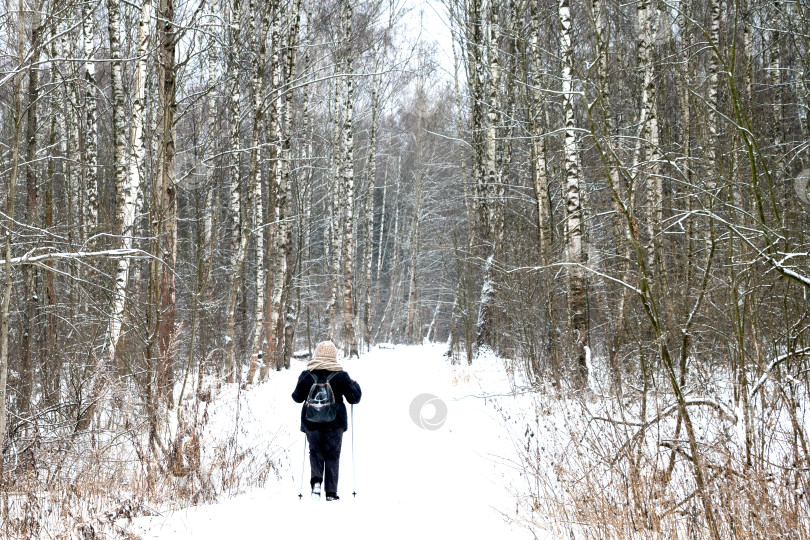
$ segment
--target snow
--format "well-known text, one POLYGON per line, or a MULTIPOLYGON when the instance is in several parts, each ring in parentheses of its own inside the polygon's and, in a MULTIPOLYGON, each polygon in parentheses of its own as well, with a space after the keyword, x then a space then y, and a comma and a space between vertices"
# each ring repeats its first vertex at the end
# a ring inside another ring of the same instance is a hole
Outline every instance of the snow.
POLYGON ((307 462, 302 500, 297 497, 301 490, 304 437, 299 430, 300 406, 289 398, 304 362, 294 362, 292 370, 273 373, 267 382, 240 394, 234 387, 220 394, 208 429, 215 439, 217 430, 234 433, 235 403, 239 402, 240 441, 267 455, 276 473, 265 485, 217 502, 173 511, 165 510, 158 516, 136 518, 130 530, 145 539, 203 539, 280 537, 291 538, 310 535, 357 539, 468 538, 528 539, 536 536, 519 523, 517 498, 526 482, 521 476, 520 457, 505 424, 503 412, 495 409, 489 395, 508 395, 511 390, 502 362, 493 356, 480 357, 474 366, 451 366, 442 354, 445 348, 442 344, 374 349, 357 359, 343 360, 343 366, 363 388, 363 399, 354 409, 354 435, 351 429, 344 435, 339 490, 341 501, 310 500, 307 462))
POLYGON ((591 349, 586 345, 584 348, 585 356, 585 360, 587 371, 588 382, 588 386, 590 390, 596 392, 598 389, 598 382, 594 366, 592 362, 591 355, 591 349))

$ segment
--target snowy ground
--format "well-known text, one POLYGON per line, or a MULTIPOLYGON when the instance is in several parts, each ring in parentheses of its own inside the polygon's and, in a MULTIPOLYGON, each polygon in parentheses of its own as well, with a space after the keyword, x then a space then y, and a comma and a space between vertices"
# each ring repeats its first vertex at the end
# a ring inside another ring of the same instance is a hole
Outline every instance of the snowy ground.
MULTIPOLYGON (((354 410, 356 471, 352 470, 352 430, 344 436, 338 502, 313 501, 309 498, 306 471, 303 501, 299 499, 304 438, 299 429, 300 406, 289 398, 304 362, 296 363, 290 371, 271 374, 271 380, 241 395, 240 417, 244 437, 254 445, 265 445, 277 458, 279 479, 272 478, 263 489, 255 489, 216 504, 193 507, 136 520, 131 530, 142 537, 158 539, 278 538, 319 537, 363 539, 448 538, 481 539, 532 538, 533 534, 518 524, 516 497, 525 485, 515 464, 518 457, 502 416, 483 395, 509 394, 509 384, 499 360, 483 360, 472 368, 450 365, 442 355, 442 346, 398 347, 391 349, 375 349, 358 359, 343 362, 344 367, 363 389, 363 400, 354 410), (446 404, 446 421, 442 422, 442 403, 446 404), (419 415, 415 423, 411 410, 419 415), (358 496, 352 497, 353 483, 358 496)), ((220 420, 211 424, 233 429, 220 420)))

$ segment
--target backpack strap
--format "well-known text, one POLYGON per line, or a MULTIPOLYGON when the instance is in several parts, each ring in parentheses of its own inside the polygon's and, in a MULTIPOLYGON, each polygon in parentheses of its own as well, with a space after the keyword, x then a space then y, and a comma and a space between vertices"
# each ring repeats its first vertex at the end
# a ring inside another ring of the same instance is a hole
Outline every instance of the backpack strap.
MULTIPOLYGON (((332 378, 338 374, 340 372, 333 372, 328 376, 327 376, 324 382, 330 382, 332 378)), ((315 383, 321 382, 319 380, 312 371, 308 371, 309 374, 313 379, 315 383)))

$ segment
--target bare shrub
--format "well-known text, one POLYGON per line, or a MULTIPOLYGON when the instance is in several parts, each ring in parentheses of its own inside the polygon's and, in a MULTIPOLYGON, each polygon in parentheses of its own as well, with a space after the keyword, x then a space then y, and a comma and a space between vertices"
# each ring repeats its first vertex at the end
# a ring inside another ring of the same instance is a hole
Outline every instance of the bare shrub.
MULTIPOLYGON (((671 395, 658 390, 646 396, 653 414, 641 423, 637 396, 623 401, 611 396, 559 396, 543 390, 523 399, 530 399, 537 417, 526 421, 526 429, 521 446, 529 493, 521 499, 523 509, 531 518, 531 528, 549 530, 562 537, 584 539, 710 538, 693 475, 690 455, 671 395)), ((795 459, 802 454, 787 413, 771 408, 757 410, 758 455, 752 464, 747 463, 734 421, 718 403, 693 401, 691 412, 700 436, 701 456, 709 472, 709 489, 716 512, 715 518, 723 538, 810 538, 810 508, 807 501, 808 469, 795 459)))

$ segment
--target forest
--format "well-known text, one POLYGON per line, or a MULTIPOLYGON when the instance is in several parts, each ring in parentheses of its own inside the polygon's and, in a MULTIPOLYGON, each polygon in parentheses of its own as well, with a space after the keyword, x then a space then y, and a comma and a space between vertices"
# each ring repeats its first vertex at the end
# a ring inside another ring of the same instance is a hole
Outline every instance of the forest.
POLYGON ((497 354, 536 401, 537 417, 561 406, 591 423, 557 465, 569 488, 549 494, 539 437, 527 443, 523 466, 538 480, 528 496, 530 510, 594 525, 582 538, 810 538, 810 401, 810 5, 798 0, 436 0, 425 3, 377 0, 6 0, 0 10, 0 530, 10 538, 69 537, 84 530, 102 508, 133 514, 153 499, 192 503, 267 480, 274 466, 232 444, 213 452, 205 434, 208 407, 225 387, 247 393, 310 355, 316 343, 330 337, 348 360, 380 344, 444 343, 451 364, 474 365, 481 355, 497 354), (431 40, 431 28, 443 27, 451 38, 447 50, 431 40), (587 484, 585 471, 599 471, 600 487, 587 484), (589 497, 595 488, 611 496, 589 497))

